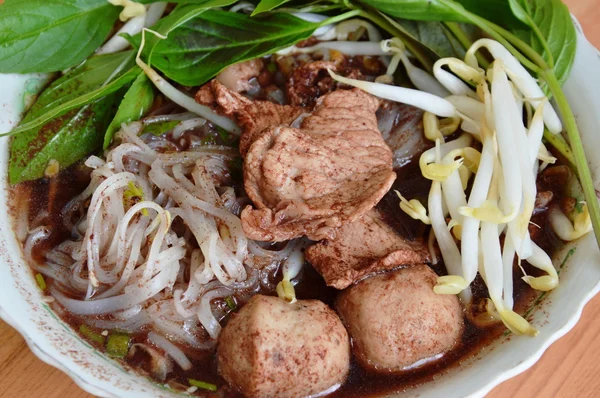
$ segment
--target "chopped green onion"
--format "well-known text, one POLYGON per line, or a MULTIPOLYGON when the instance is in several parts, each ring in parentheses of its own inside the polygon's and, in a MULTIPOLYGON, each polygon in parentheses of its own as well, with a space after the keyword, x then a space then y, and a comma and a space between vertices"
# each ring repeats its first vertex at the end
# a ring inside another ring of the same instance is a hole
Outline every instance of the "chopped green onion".
POLYGON ((128 353, 131 340, 130 336, 124 333, 115 332, 111 334, 108 339, 106 347, 106 353, 110 356, 114 358, 124 358, 128 353))
POLYGON ((142 190, 138 185, 131 181, 128 184, 129 189, 125 190, 123 195, 125 199, 129 200, 133 198, 140 198, 142 201, 144 197, 144 194, 142 190))
POLYGON ((234 146, 237 142, 236 138, 226 130, 216 125, 216 129, 220 139, 223 141, 224 145, 229 146, 234 146))
POLYGON ((189 384, 192 386, 211 391, 217 391, 217 386, 214 384, 201 381, 193 379, 188 379, 189 384))
POLYGON ((277 67, 276 67, 275 63, 272 62, 267 65, 268 72, 269 71, 271 73, 275 73, 277 71, 277 67))
POLYGON ((88 326, 84 324, 82 324, 79 329, 80 333, 85 337, 90 340, 99 344, 104 345, 105 341, 105 337, 102 335, 94 331, 88 326))
POLYGON ((42 274, 38 273, 35 276, 35 278, 39 288, 43 291, 45 291, 47 287, 45 280, 42 274))
POLYGON ((212 135, 207 135, 201 139, 201 144, 204 145, 213 145, 217 144, 215 137, 212 135))
POLYGON ((177 120, 172 121, 167 121, 145 124, 141 134, 149 133, 158 136, 162 135, 170 131, 177 126, 181 122, 177 120))
POLYGON ((231 311, 235 311, 237 307, 236 303, 232 296, 228 296, 223 299, 231 311))
MULTIPOLYGON (((130 181, 128 184, 128 189, 124 191, 123 196, 125 201, 131 201, 135 198, 139 199, 140 201, 144 201, 144 193, 141 187, 134 182, 130 181)), ((149 215, 148 211, 145 207, 141 212, 145 216, 149 215)))

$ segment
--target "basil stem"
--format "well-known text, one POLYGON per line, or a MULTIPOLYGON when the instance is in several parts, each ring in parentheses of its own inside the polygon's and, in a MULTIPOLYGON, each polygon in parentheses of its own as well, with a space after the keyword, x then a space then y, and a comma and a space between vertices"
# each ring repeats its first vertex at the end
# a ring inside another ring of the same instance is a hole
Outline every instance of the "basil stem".
POLYGON ((567 142, 561 134, 554 134, 546 129, 544 131, 544 139, 552 145, 569 163, 572 168, 575 169, 577 168, 573 154, 572 150, 567 142))
POLYGON ((334 24, 351 18, 357 16, 361 15, 362 11, 357 9, 353 9, 342 14, 335 16, 329 18, 323 21, 320 26, 325 26, 330 24, 334 24))
POLYGON ((600 208, 596 193, 577 125, 573 113, 563 92, 559 82, 554 72, 537 52, 526 43, 508 31, 466 10, 461 6, 450 0, 439 0, 444 4, 451 8, 457 13, 462 15, 502 44, 525 66, 537 74, 547 83, 558 105, 559 110, 564 120, 566 130, 573 153, 579 179, 582 186, 589 211, 598 246, 600 247, 600 208), (524 55, 530 58, 528 60, 524 55))
POLYGON ((539 74, 547 83, 554 97, 564 121, 567 133, 573 153, 579 179, 582 186, 590 215, 598 246, 600 247, 600 209, 590 170, 587 161, 577 124, 574 115, 562 90, 559 82, 554 73, 551 69, 546 69, 539 74))
MULTIPOLYGON (((458 23, 454 22, 444 22, 444 24, 448 30, 452 33, 464 48, 466 52, 470 48, 473 43, 467 36, 458 23)), ((488 68, 489 64, 488 60, 481 54, 477 52, 476 57, 478 62, 484 69, 488 68)))
POLYGON ((382 29, 389 33, 392 37, 396 37, 402 40, 407 50, 411 52, 424 68, 430 72, 433 72, 433 63, 418 49, 416 45, 409 40, 408 41, 404 32, 403 32, 394 25, 393 21, 391 21, 383 14, 367 12, 363 10, 359 10, 358 16, 367 19, 376 24, 382 29))
MULTIPOLYGON (((447 7, 455 13, 484 31, 493 39, 500 43, 527 68, 545 81, 556 101, 564 122, 571 149, 569 150, 567 143, 559 137, 550 137, 546 133, 547 138, 567 159, 576 166, 578 176, 584 192, 598 245, 600 248, 600 208, 578 129, 573 113, 563 92, 556 74, 552 68, 554 61, 551 57, 548 62, 528 44, 509 31, 467 10, 459 3, 453 0, 438 0, 438 3, 447 7)), ((393 22, 372 13, 363 10, 360 16, 374 22, 393 36, 397 36, 399 32, 393 26, 393 22)), ((468 40, 459 33, 455 32, 458 26, 454 26, 450 23, 445 24, 452 31, 461 43, 466 44, 468 40)), ((540 29, 533 29, 546 49, 548 48, 540 29)), ((431 64, 419 59, 426 68, 431 64)), ((413 49, 406 46, 411 51, 413 49)))
POLYGON ((542 69, 548 69, 553 67, 549 66, 540 54, 539 54, 532 48, 526 43, 509 31, 499 26, 489 22, 489 26, 497 32, 504 37, 521 52, 542 69))
MULTIPOLYGON (((449 7, 458 14, 463 16, 469 21, 490 35, 495 40, 501 43, 505 47, 526 67, 532 71, 539 74, 541 71, 540 67, 527 58, 512 45, 502 34, 502 33, 507 32, 509 35, 514 36, 510 32, 505 31, 500 33, 493 28, 498 26, 466 10, 459 4, 452 0, 440 0, 440 2, 449 7)), ((539 56, 534 50, 515 36, 514 39, 520 41, 523 47, 529 47, 528 55, 532 52, 539 56)))

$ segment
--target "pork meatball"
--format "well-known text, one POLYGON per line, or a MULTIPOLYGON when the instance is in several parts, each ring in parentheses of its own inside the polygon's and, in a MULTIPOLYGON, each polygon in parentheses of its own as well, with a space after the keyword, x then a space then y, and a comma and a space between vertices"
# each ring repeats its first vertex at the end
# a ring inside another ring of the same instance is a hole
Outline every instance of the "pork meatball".
POLYGON ((432 360, 453 348, 460 339, 464 325, 462 309, 457 297, 452 295, 438 295, 433 292, 433 287, 436 283, 437 276, 427 265, 419 265, 375 276, 365 280, 342 292, 337 301, 337 308, 352 337, 354 354, 363 367, 372 370, 390 372, 402 371, 407 368, 420 365, 428 360, 432 360))
POLYGON ((301 300, 294 303, 289 303, 277 297, 256 295, 230 320, 221 333, 217 352, 219 372, 230 385, 248 397, 298 397, 316 394, 344 381, 349 371, 350 351, 349 337, 346 330, 335 312, 322 302, 317 300, 301 300))

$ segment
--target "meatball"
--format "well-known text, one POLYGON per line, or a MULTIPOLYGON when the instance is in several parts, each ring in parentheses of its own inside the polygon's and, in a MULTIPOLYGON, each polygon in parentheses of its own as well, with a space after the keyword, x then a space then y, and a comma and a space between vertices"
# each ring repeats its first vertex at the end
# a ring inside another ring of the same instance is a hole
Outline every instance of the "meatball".
POLYGON ((344 382, 349 370, 350 352, 349 338, 346 330, 335 312, 319 300, 301 300, 294 303, 289 303, 277 297, 256 295, 230 320, 221 333, 217 352, 219 372, 230 385, 248 397, 298 397, 316 394, 344 382))
POLYGON ((457 297, 452 295, 437 295, 432 291, 438 276, 426 265, 412 266, 366 279, 342 292, 337 301, 337 308, 352 337, 354 353, 363 367, 372 370, 391 372, 399 371, 422 364, 426 361, 434 359, 453 348, 460 339, 464 325, 462 309, 457 297))

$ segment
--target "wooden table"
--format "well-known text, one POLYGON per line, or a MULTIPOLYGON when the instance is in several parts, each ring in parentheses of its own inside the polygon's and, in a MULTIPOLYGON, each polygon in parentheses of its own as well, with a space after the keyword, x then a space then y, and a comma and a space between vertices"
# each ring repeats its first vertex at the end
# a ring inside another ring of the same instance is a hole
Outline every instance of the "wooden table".
MULTIPOLYGON (((585 398, 600 396, 600 296, 596 296, 586 307, 580 321, 572 331, 549 348, 538 363, 524 373, 500 385, 489 394, 488 398, 571 397, 585 398)), ((30 352, 21 336, 4 322, 0 321, 0 398, 26 398, 33 397, 56 398, 82 398, 91 396, 81 390, 64 374, 42 362, 30 352)), ((571 10, 578 18, 590 40, 596 47, 600 48, 600 24, 595 23, 600 19, 600 0, 565 0, 571 10)))

